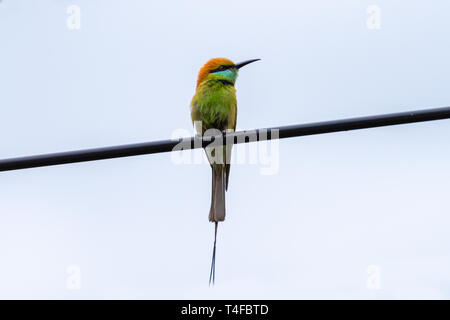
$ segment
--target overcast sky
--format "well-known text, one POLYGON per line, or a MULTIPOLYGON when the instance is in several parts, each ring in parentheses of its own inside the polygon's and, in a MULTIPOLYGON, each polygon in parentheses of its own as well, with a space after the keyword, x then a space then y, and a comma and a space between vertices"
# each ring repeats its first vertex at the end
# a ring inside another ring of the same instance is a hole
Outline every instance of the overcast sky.
MULTIPOLYGON (((450 121, 440 121, 282 140, 269 147, 269 164, 259 157, 257 163, 234 164, 231 169, 226 221, 219 225, 215 288, 208 287, 214 228, 208 221, 211 186, 209 165, 180 162, 179 154, 169 153, 0 173, 0 298, 235 298, 450 298, 450 192, 450 121), (261 169, 273 166, 269 173, 261 169)), ((199 68, 211 57, 227 57, 236 62, 253 58, 263 59, 242 69, 236 84, 238 103, 237 129, 260 128, 450 105, 450 48, 448 44, 450 3, 446 1, 260 1, 222 1, 4 0, 0 1, 0 158, 166 139, 180 132, 192 133, 189 106, 199 68)))

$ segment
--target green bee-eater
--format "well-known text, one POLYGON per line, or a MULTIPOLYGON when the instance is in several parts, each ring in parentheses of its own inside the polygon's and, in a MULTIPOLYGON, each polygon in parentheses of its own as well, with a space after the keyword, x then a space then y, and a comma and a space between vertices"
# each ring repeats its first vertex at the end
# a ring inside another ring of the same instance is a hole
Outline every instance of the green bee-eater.
MULTIPOLYGON (((191 103, 191 117, 198 135, 204 135, 206 130, 215 129, 223 132, 234 131, 236 127, 237 106, 235 84, 238 74, 238 70, 242 67, 260 59, 254 59, 235 64, 231 60, 224 58, 215 58, 208 61, 201 69, 198 76, 196 91, 191 103)), ((215 235, 210 277, 210 282, 215 280, 215 259, 217 230, 218 222, 225 220, 225 192, 227 189, 230 169, 231 151, 232 145, 206 148, 205 150, 212 169, 212 191, 211 206, 208 220, 215 223, 215 235)))

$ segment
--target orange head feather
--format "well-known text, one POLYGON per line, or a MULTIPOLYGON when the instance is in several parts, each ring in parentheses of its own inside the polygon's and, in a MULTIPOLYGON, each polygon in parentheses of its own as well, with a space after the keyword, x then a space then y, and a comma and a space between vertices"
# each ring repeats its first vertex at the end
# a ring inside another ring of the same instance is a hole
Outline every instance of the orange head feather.
POLYGON ((200 70, 198 77, 197 83, 197 87, 207 78, 210 72, 214 70, 223 65, 228 66, 233 66, 234 64, 231 60, 224 58, 214 58, 212 59, 211 59, 207 62, 204 65, 200 70))

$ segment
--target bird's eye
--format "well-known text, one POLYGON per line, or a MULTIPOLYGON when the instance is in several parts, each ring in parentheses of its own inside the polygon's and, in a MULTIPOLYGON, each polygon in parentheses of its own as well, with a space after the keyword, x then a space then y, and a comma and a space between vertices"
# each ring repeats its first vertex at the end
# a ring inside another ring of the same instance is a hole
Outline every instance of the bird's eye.
POLYGON ((222 65, 218 67, 212 71, 211 72, 211 73, 223 71, 228 69, 229 67, 225 65, 222 65))

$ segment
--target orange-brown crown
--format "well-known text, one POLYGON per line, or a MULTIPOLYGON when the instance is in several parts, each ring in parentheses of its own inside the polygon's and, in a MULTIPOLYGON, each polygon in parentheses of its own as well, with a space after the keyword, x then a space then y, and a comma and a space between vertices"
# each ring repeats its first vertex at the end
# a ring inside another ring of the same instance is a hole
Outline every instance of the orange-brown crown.
POLYGON ((199 86, 201 82, 203 82, 211 71, 216 69, 222 65, 229 66, 234 64, 231 60, 224 58, 215 58, 211 59, 207 62, 204 65, 200 70, 199 75, 198 73, 197 87, 199 86))

